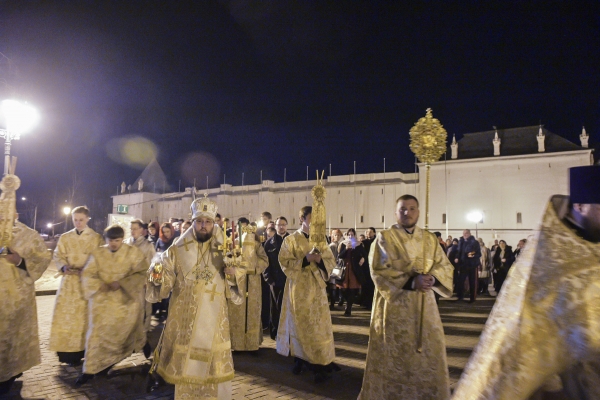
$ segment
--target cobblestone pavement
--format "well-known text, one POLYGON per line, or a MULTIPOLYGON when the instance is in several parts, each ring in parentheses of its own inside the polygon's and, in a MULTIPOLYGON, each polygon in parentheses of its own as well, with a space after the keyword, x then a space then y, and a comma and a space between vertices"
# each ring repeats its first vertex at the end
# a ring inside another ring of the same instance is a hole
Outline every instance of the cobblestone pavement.
MULTIPOLYGON (((258 354, 244 353, 234 353, 236 375, 233 382, 233 399, 356 399, 360 391, 365 364, 368 339, 370 312, 356 307, 351 318, 341 316, 344 312, 340 308, 332 313, 336 350, 336 362, 342 367, 342 371, 334 374, 330 380, 321 384, 314 384, 311 374, 307 373, 297 376, 291 373, 292 359, 276 355, 275 342, 267 336, 258 354)), ((172 399, 174 388, 168 384, 153 392, 147 392, 149 381, 146 373, 150 364, 141 354, 135 354, 118 364, 108 376, 95 377, 90 383, 78 388, 74 388, 74 382, 82 367, 73 368, 59 363, 56 355, 48 350, 50 327, 55 295, 37 296, 42 363, 26 372, 15 383, 7 399, 172 399)), ((473 304, 443 300, 439 304, 445 331, 449 369, 452 386, 456 383, 474 346, 477 342, 494 301, 494 297, 481 297, 473 304)), ((164 321, 155 319, 150 337, 151 345, 156 345, 164 321)))

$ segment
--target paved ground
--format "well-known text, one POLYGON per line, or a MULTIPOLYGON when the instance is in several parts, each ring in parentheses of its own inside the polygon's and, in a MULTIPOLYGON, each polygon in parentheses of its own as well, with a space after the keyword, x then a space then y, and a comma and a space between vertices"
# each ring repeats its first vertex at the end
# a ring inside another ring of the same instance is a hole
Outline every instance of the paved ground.
MULTIPOLYGON (((276 355, 274 341, 267 337, 258 354, 234 353, 236 375, 233 384, 233 399, 356 399, 361 387, 366 357, 370 312, 356 308, 351 318, 343 317, 341 308, 332 312, 336 349, 336 362, 342 367, 342 371, 333 375, 333 379, 318 385, 314 383, 311 375, 307 373, 297 376, 291 374, 292 359, 276 355)), ((140 354, 133 355, 116 366, 112 376, 98 377, 80 388, 74 388, 73 384, 80 371, 80 367, 74 368, 59 364, 55 354, 47 350, 55 295, 37 296, 42 356, 42 364, 27 371, 14 384, 7 399, 173 399, 173 387, 167 385, 154 392, 147 392, 149 381, 146 374, 150 363, 140 354)), ((494 301, 494 297, 481 297, 474 305, 441 300, 440 309, 445 331, 450 375, 452 384, 456 383, 473 348, 477 342, 494 301)), ((155 346, 164 321, 155 319, 150 341, 155 346)))

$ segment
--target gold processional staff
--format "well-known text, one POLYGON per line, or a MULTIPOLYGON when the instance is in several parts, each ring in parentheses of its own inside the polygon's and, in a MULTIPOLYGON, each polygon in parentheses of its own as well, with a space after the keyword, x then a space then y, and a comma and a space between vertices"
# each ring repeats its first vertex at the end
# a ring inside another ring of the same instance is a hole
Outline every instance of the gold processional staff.
MULTIPOLYGON (((447 133, 441 124, 440 121, 432 116, 432 110, 428 107, 425 117, 420 118, 410 130, 410 149, 416 156, 420 162, 425 164, 426 170, 425 222, 424 231, 428 230, 429 218, 430 178, 430 168, 431 164, 439 160, 442 155, 446 152, 446 145, 447 133)), ((420 315, 417 344, 417 352, 422 353, 422 341, 424 314, 424 300, 425 292, 422 291, 420 305, 420 315)), ((430 270, 434 260, 426 260, 427 248, 426 248, 425 231, 422 240, 423 246, 423 260, 422 269, 416 272, 427 274, 430 270)))
POLYGON ((316 171, 317 183, 312 189, 311 194, 313 201, 311 219, 309 230, 309 243, 312 247, 311 253, 316 254, 320 254, 324 252, 327 245, 326 233, 326 220, 325 203, 326 191, 323 185, 324 170, 322 171, 320 179, 318 170, 316 171))

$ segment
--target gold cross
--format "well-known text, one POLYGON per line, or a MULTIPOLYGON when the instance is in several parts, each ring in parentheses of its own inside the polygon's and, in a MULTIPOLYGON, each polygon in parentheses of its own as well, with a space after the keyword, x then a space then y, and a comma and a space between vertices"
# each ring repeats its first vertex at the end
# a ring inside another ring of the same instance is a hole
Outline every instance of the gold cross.
POLYGON ((190 241, 186 241, 184 240, 183 244, 185 248, 185 252, 186 251, 190 250, 188 249, 188 245, 194 243, 194 240, 192 239, 188 240, 190 241))
POLYGON ((207 294, 211 294, 211 298, 210 300, 211 302, 214 301, 215 295, 221 294, 223 294, 216 291, 216 284, 213 284, 213 286, 212 290, 208 290, 204 292, 207 294))

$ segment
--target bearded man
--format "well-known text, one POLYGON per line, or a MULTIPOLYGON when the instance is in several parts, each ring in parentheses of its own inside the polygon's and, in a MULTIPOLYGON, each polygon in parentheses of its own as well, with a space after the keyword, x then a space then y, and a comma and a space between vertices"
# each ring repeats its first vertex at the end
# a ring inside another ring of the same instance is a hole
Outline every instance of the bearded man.
MULTIPOLYGON (((234 304, 241 304, 243 297, 237 287, 245 287, 246 271, 242 268, 225 267, 222 248, 223 232, 215 222, 217 207, 215 203, 205 197, 192 202, 192 228, 183 233, 161 256, 162 283, 153 289, 160 290, 160 298, 167 298, 172 291, 168 316, 156 359, 157 371, 165 381, 175 385, 175 399, 200 398, 230 399, 232 395, 232 381, 234 374, 230 337, 227 295, 234 304)), ((158 273, 157 265, 153 265, 151 273, 158 273)))
POLYGON ((359 399, 449 399, 450 393, 444 333, 433 291, 444 297, 450 297, 452 293, 453 269, 435 235, 418 227, 419 202, 413 195, 403 195, 396 201, 397 224, 379 232, 370 253, 371 274, 376 288, 371 320, 370 335, 364 379, 359 399), (423 323, 422 352, 417 352, 419 323, 423 323), (425 308, 421 319, 421 307, 425 308))

